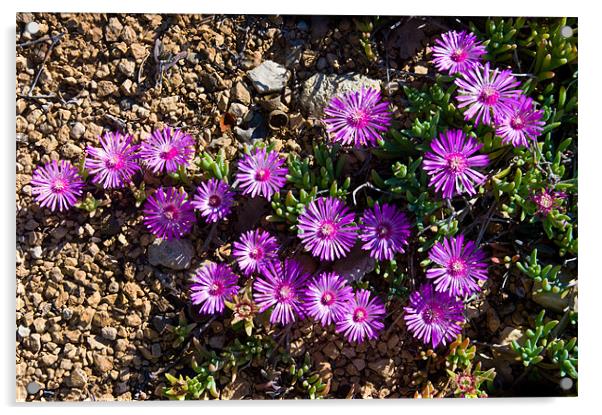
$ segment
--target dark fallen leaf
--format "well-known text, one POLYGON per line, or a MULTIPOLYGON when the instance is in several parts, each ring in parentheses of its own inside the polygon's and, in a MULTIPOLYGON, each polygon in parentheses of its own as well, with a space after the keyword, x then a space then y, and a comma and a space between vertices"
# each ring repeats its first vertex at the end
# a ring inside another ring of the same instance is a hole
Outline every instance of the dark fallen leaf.
POLYGON ((418 20, 412 19, 403 24, 402 24, 397 27, 389 34, 385 47, 391 51, 394 51, 399 59, 404 60, 413 56, 417 50, 422 47, 422 42, 425 38, 424 31, 418 28, 423 23, 418 20))
POLYGON ((358 242, 352 249, 346 257, 335 261, 333 268, 335 272, 347 279, 349 282, 360 280, 367 274, 373 271, 375 267, 375 260, 369 256, 369 253, 361 249, 361 242, 358 242))

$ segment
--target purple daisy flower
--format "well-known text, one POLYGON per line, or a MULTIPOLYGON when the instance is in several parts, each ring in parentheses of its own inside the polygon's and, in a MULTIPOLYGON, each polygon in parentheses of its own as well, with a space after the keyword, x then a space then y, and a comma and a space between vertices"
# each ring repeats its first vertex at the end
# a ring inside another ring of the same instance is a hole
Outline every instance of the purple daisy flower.
POLYGON ((225 264, 208 263, 197 271, 192 279, 191 290, 191 300, 194 305, 201 305, 199 312, 202 314, 213 314, 223 312, 225 305, 225 301, 238 294, 239 288, 236 284, 239 277, 232 272, 231 268, 225 264))
POLYGON ((301 239, 306 250, 322 260, 333 260, 346 256, 353 246, 356 240, 358 227, 354 223, 355 216, 341 200, 329 197, 316 199, 307 206, 304 213, 299 216, 298 221, 299 238, 301 239))
POLYGON ((187 200, 187 194, 182 190, 177 190, 170 186, 166 191, 160 186, 146 201, 144 211, 144 222, 151 233, 158 237, 169 240, 174 239, 178 239, 190 231, 196 219, 192 205, 187 200))
POLYGON ((268 154, 264 148, 258 148, 251 154, 244 157, 239 163, 238 168, 238 172, 236 177, 241 187, 244 194, 249 194, 253 197, 260 195, 269 200, 273 194, 279 191, 286 183, 286 175, 288 171, 287 167, 282 167, 285 162, 276 151, 270 151, 268 154))
POLYGON ((486 48, 479 42, 474 34, 463 31, 459 33, 455 31, 450 31, 445 33, 441 34, 441 38, 435 40, 436 45, 432 48, 434 57, 433 62, 439 71, 447 71, 451 75, 458 73, 463 73, 470 69, 480 65, 481 57, 487 53, 486 48))
POLYGON ((459 102, 458 108, 470 107, 465 112, 465 120, 469 120, 475 117, 475 126, 482 122, 487 125, 498 123, 504 118, 510 115, 512 111, 512 102, 521 94, 521 90, 517 88, 520 84, 512 74, 510 70, 504 70, 500 72, 497 68, 492 71, 488 62, 483 66, 476 66, 462 73, 462 77, 455 80, 456 85, 459 87, 457 99, 459 102))
POLYGON ((233 254, 245 275, 249 276, 254 272, 259 271, 269 263, 277 261, 278 244, 275 238, 265 231, 258 229, 254 231, 249 231, 240 236, 240 241, 233 242, 233 254))
POLYGON ((336 322, 336 332, 343 333, 349 342, 356 342, 360 343, 367 339, 373 339, 378 336, 378 332, 384 328, 383 320, 386 313, 384 305, 378 297, 371 298, 370 290, 360 289, 355 293, 355 297, 348 302, 343 317, 336 322))
POLYGON ((186 166, 190 163, 194 156, 195 150, 194 151, 195 142, 193 138, 179 129, 174 129, 166 127, 162 130, 156 130, 142 143, 141 150, 139 154, 140 158, 144 160, 150 169, 156 174, 163 172, 170 173, 177 171, 180 166, 186 166))
POLYGON ((362 247, 365 250, 370 252, 370 257, 380 260, 385 259, 392 260, 395 254, 404 252, 403 246, 408 244, 408 239, 410 235, 410 224, 404 213, 403 213, 394 206, 387 204, 380 206, 377 202, 372 209, 366 209, 362 217, 362 223, 360 227, 359 237, 364 243, 362 247))
POLYGON ((567 194, 563 192, 560 192, 547 189, 541 189, 541 192, 533 195, 531 199, 532 199, 536 206, 538 215, 544 217, 548 216, 554 208, 560 207, 563 200, 567 198, 567 194))
POLYGON ((474 185, 479 185, 484 182, 485 176, 472 168, 475 167, 484 167, 489 163, 488 155, 474 155, 482 146, 474 138, 467 136, 460 130, 450 130, 441 134, 431 142, 431 152, 426 152, 422 167, 431 177, 429 185, 434 187, 437 192, 441 191, 444 198, 451 198, 456 194, 466 192, 473 196, 476 192, 474 185))
POLYGON ((501 124, 496 129, 496 134, 501 137, 504 144, 512 143, 514 147, 524 146, 529 147, 529 139, 534 140, 542 133, 545 123, 542 119, 543 115, 543 110, 535 110, 534 101, 530 98, 522 95, 511 103, 511 111, 509 115, 501 120, 501 124))
POLYGON ((374 88, 363 88, 359 91, 355 91, 333 97, 324 112, 327 117, 323 119, 327 130, 333 141, 346 145, 352 144, 356 147, 367 146, 376 146, 379 138, 386 132, 391 124, 391 113, 388 109, 388 102, 381 100, 381 92, 374 88))
POLYGON ((230 213, 233 202, 234 193, 230 189, 226 182, 212 178, 208 181, 203 183, 197 188, 197 192, 191 204, 194 209, 199 210, 201 214, 205 219, 209 223, 217 222, 225 217, 230 213))
POLYGON ((427 344, 431 343, 433 348, 441 344, 445 345, 449 341, 455 339, 462 329, 461 324, 465 321, 463 313, 464 308, 463 303, 447 293, 435 291, 431 284, 425 284, 419 290, 412 293, 409 298, 409 306, 404 308, 406 313, 404 319, 409 330, 413 335, 416 338, 427 344))
POLYGON ((38 167, 34 172, 30 184, 32 188, 32 194, 36 195, 35 200, 43 207, 47 207, 53 211, 59 210, 60 211, 66 210, 77 203, 77 198, 81 196, 84 183, 76 168, 69 161, 63 160, 59 162, 53 160, 42 167, 38 167))
POLYGON ((306 314, 319 321, 325 327, 340 320, 344 315, 348 302, 353 299, 353 292, 350 286, 348 286, 345 279, 333 272, 329 273, 322 273, 311 282, 304 292, 304 304, 306 314))
POLYGON ((481 290, 477 282, 486 280, 488 278, 487 273, 486 255, 472 241, 468 241, 464 245, 464 235, 459 236, 450 238, 445 238, 442 245, 439 241, 432 247, 429 253, 429 259, 440 267, 430 268, 427 272, 427 278, 432 279, 435 286, 436 291, 445 292, 453 296, 465 296, 481 290))
POLYGON ((307 282, 309 275, 302 268, 299 262, 293 259, 286 259, 283 266, 280 262, 269 262, 262 268, 263 278, 258 278, 254 281, 253 290, 254 299, 260 309, 261 313, 270 307, 274 306, 270 319, 271 323, 275 324, 279 323, 285 325, 295 321, 297 316, 304 318, 303 307, 301 301, 301 293, 307 282))
POLYGON ((136 161, 138 157, 136 151, 141 147, 138 145, 131 146, 132 136, 128 135, 124 135, 119 132, 108 132, 99 139, 102 148, 87 147, 88 156, 85 160, 84 166, 93 176, 93 183, 101 183, 105 189, 122 187, 130 182, 132 177, 140 168, 136 161))

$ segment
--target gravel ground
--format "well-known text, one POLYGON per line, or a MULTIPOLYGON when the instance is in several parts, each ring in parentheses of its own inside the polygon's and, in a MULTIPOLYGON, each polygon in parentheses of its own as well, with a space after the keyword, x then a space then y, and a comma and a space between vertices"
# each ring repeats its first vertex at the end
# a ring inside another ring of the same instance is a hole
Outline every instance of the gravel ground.
MULTIPOLYGON (((388 49, 387 63, 367 60, 352 20, 346 18, 172 15, 36 14, 25 13, 17 15, 16 99, 17 127, 16 187, 17 229, 17 305, 16 320, 17 400, 138 400, 159 399, 165 371, 177 372, 179 365, 169 329, 183 311, 192 321, 201 321, 187 304, 186 278, 205 259, 226 256, 235 234, 265 222, 266 206, 243 198, 236 214, 210 238, 210 228, 199 221, 191 234, 177 249, 155 241, 142 225, 140 211, 132 205, 132 189, 94 194, 104 202, 93 214, 78 210, 52 215, 32 202, 30 180, 34 166, 58 158, 81 162, 86 145, 95 143, 104 130, 122 129, 140 139, 163 124, 184 128, 197 139, 197 150, 224 151, 233 160, 244 144, 256 140, 268 140, 284 153, 304 154, 321 130, 315 119, 328 87, 337 88, 336 76, 354 72, 353 83, 381 83, 400 116, 404 104, 399 92, 400 81, 417 83, 432 70, 425 61, 431 34, 440 29, 434 19, 418 30, 421 20, 407 21, 390 33, 405 40, 388 49), (26 23, 36 21, 40 29, 34 36, 25 31, 26 23), (320 94, 311 89, 320 75, 320 94), (184 257, 174 258, 174 252, 181 252, 184 257)), ((421 348, 408 337, 401 319, 392 319, 385 333, 376 341, 352 347, 341 338, 308 323, 297 325, 290 335, 292 355, 311 354, 324 378, 330 380, 331 397, 412 397, 417 378, 424 376, 427 357, 421 358, 421 348)), ((493 337, 517 335, 511 330, 525 319, 526 311, 514 306, 511 299, 496 298, 495 309, 485 302, 473 312, 468 335, 480 324, 493 337)), ((234 384, 222 390, 222 398, 266 398, 249 377, 242 373, 234 384)), ((219 348, 224 342, 225 325, 218 318, 202 334, 201 341, 219 348)), ((347 168, 352 172, 361 166, 362 154, 348 153, 347 168)), ((387 311, 396 316, 402 305, 394 303, 387 311)), ((303 256, 310 268, 318 266, 307 256, 303 256)), ((511 290, 527 290, 510 282, 511 290)), ((147 183, 157 184, 158 179, 148 176, 147 183)), ((283 236, 284 228, 273 228, 283 236)))

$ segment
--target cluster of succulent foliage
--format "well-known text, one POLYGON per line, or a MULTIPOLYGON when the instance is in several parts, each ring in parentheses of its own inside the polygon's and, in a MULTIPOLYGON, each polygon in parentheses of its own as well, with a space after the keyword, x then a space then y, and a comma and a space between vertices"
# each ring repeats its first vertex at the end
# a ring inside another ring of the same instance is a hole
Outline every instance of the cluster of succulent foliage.
POLYGON ((576 19, 572 18, 548 19, 536 19, 518 18, 496 18, 488 19, 484 28, 480 28, 474 23, 469 24, 471 29, 483 42, 487 47, 487 59, 496 62, 509 64, 514 63, 521 67, 517 68, 532 75, 535 82, 548 80, 556 77, 556 70, 565 65, 573 63, 577 60, 577 52, 576 19))
POLYGON ((463 338, 462 335, 459 335, 449 346, 448 354, 446 358, 446 364, 451 371, 454 371, 458 368, 463 369, 469 366, 475 357, 476 353, 476 346, 470 342, 470 338, 463 338))
POLYGON ((293 184, 293 189, 288 190, 285 197, 278 192, 273 197, 271 203, 274 214, 267 217, 269 221, 276 222, 284 221, 290 225, 290 229, 294 230, 299 215, 305 210, 305 206, 319 195, 326 195, 343 199, 347 196, 351 182, 349 177, 342 180, 341 176, 344 165, 344 158, 336 158, 339 150, 336 146, 329 148, 323 144, 314 144, 312 149, 313 159, 297 157, 290 154, 287 160, 288 173, 286 177, 288 182, 293 184))
POLYGON ((226 157, 223 147, 214 158, 209 152, 203 152, 195 161, 196 165, 203 171, 211 177, 228 182, 230 169, 229 162, 226 157))
POLYGON ((534 324, 534 328, 526 330, 524 341, 519 342, 515 340, 511 343, 512 348, 518 355, 524 366, 530 368, 537 367, 544 370, 549 370, 556 371, 560 377, 569 376, 576 380, 578 376, 577 368, 578 364, 578 350, 576 337, 565 340, 558 337, 560 324, 558 320, 545 321, 545 310, 542 310, 536 318, 534 324))
POLYGON ((294 390, 311 399, 321 399, 328 390, 328 386, 317 371, 312 370, 312 363, 308 352, 306 353, 301 361, 299 362, 287 354, 282 355, 280 359, 284 370, 265 372, 263 375, 270 379, 271 385, 273 390, 271 394, 273 397, 282 396, 294 390), (280 378, 280 387, 273 383, 276 376, 280 378))
POLYGON ((517 268, 524 274, 533 279, 536 284, 534 284, 534 294, 545 292, 549 292, 554 294, 558 294, 562 297, 565 297, 569 292, 571 286, 570 282, 564 282, 560 277, 560 273, 562 269, 562 265, 555 265, 549 264, 542 267, 537 258, 537 249, 534 249, 524 264, 519 262, 516 263, 517 268))
MULTIPOLYGON (((164 374, 168 385, 163 388, 163 395, 172 400, 187 400, 196 399, 219 398, 221 389, 235 380, 239 372, 254 364, 259 367, 264 362, 268 353, 273 349, 274 343, 269 336, 254 335, 248 337, 242 341, 237 337, 219 352, 202 345, 196 336, 192 338, 193 355, 189 359, 189 364, 195 376, 181 375, 175 376, 169 373, 164 374)), ((187 331, 190 326, 185 326, 184 330, 187 331)), ((180 330, 176 328, 175 332, 180 334, 180 330)))
MULTIPOLYGON (((313 364, 308 353, 298 358, 293 357, 262 330, 255 331, 249 330, 246 338, 241 339, 237 325, 235 321, 231 325, 233 330, 230 334, 233 339, 218 352, 207 345, 202 345, 197 337, 191 337, 193 352, 188 364, 194 375, 174 375, 170 373, 165 374, 166 385, 163 389, 163 396, 171 400, 187 400, 219 398, 224 388, 233 382, 245 370, 251 372, 265 380, 263 387, 266 391, 266 395, 274 398, 300 395, 312 399, 321 399, 328 391, 328 384, 319 373, 312 368, 313 364)), ((171 330, 180 338, 189 338, 190 330, 195 326, 187 324, 185 320, 181 320, 179 325, 171 330)))
MULTIPOLYGON (((52 163, 36 172, 33 189, 41 205, 59 211, 74 205, 88 178, 107 189, 130 185, 138 207, 143 204, 145 225, 157 238, 178 239, 193 231, 198 212, 204 222, 215 224, 227 219, 236 203, 246 198, 263 198, 271 203, 267 223, 282 224, 298 238, 298 245, 323 264, 314 276, 282 248, 272 229, 259 228, 235 237, 231 262, 206 263, 191 277, 190 300, 200 316, 229 320, 232 340, 218 350, 200 344, 196 323, 181 322, 171 329, 176 347, 192 342, 190 366, 194 374, 166 375, 165 396, 171 399, 218 398, 223 387, 250 366, 266 380, 265 391, 271 397, 285 397, 294 391, 313 399, 327 395, 328 385, 313 368, 309 354, 295 359, 271 338, 276 334, 287 336, 292 325, 306 316, 354 344, 377 338, 388 323, 387 309, 404 318, 407 332, 432 350, 448 345, 446 388, 427 380, 416 396, 486 397, 495 377, 495 369, 484 370, 475 357, 477 345, 460 335, 467 321, 466 304, 484 292, 489 281, 518 268, 518 277, 533 281, 532 306, 541 308, 541 295, 557 295, 565 303, 551 312, 564 313, 561 320, 544 321, 545 309, 540 312, 522 342, 514 341, 511 346, 524 366, 577 378, 577 341, 573 333, 577 318, 575 305, 576 283, 566 280, 575 273, 565 266, 577 256, 577 79, 575 22, 565 19, 492 19, 471 23, 472 32, 450 30, 436 39, 432 59, 438 74, 403 87, 403 120, 395 120, 389 104, 376 89, 366 88, 333 97, 323 112, 324 140, 315 139, 308 157, 290 153, 286 158, 266 144, 254 144, 236 162, 235 176, 223 149, 214 155, 205 150, 195 160, 193 138, 179 130, 159 130, 140 145, 131 145, 132 137, 116 133, 100 139, 105 152, 89 147, 86 160, 79 170, 67 163, 52 163), (352 282, 332 270, 336 262, 350 260, 355 246, 374 262, 374 270, 352 282), (515 253, 501 261, 489 261, 488 246, 506 234, 515 253), (174 186, 146 191, 145 182, 132 179, 143 169, 148 175, 166 173, 174 186), (539 265, 537 246, 543 244, 566 260, 561 265, 539 265), (193 161, 201 175, 189 177, 187 168, 193 161), (361 165, 352 175, 346 163, 354 159, 361 165)), ((362 34, 361 44, 370 60, 376 52, 370 35, 375 23, 357 18, 356 27, 362 34)), ((92 213, 101 203, 87 194, 78 206, 92 213)))

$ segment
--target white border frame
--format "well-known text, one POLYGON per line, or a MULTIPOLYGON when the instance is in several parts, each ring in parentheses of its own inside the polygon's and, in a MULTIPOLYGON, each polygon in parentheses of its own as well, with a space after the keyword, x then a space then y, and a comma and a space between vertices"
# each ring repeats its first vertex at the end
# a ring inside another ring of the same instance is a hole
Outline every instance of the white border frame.
POLYGON ((355 4, 349 1, 304 0, 300 1, 217 1, 213 2, 172 0, 167 1, 151 0, 128 2, 121 0, 105 0, 101 2, 88 2, 80 0, 57 0, 51 1, 13 0, 12 4, 2 3, 2 28, 1 55, 5 61, 0 65, 2 114, 5 136, 1 139, 5 161, 2 168, 2 192, 6 197, 0 205, 7 228, 15 230, 14 155, 16 150, 14 105, 15 59, 14 31, 16 11, 167 13, 289 14, 406 15, 480 16, 487 15, 514 16, 577 16, 579 20, 580 99, 579 128, 581 139, 579 147, 580 187, 579 203, 580 237, 579 264, 581 292, 579 388, 579 398, 528 398, 473 400, 435 400, 325 401, 321 402, 299 401, 281 401, 195 402, 175 403, 159 401, 131 403, 15 403, 15 316, 15 232, 4 233, 1 264, 7 269, 1 279, 4 284, 3 333, 0 386, 3 396, 1 403, 9 413, 44 414, 100 413, 123 413, 140 410, 155 414, 176 410, 184 412, 214 410, 230 413, 259 413, 287 411, 295 415, 313 411, 344 411, 350 415, 375 410, 407 413, 411 411, 444 414, 448 411, 468 411, 506 414, 510 411, 570 414, 589 409, 600 396, 602 345, 598 320, 602 278, 594 262, 600 229, 596 216, 600 199, 598 182, 602 137, 595 124, 599 117, 600 82, 596 77, 602 65, 600 61, 600 17, 590 2, 504 0, 500 1, 454 1, 439 0, 406 2, 381 0, 355 4))

